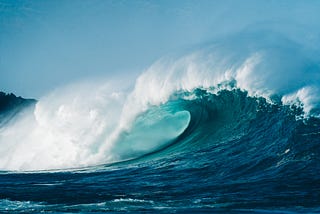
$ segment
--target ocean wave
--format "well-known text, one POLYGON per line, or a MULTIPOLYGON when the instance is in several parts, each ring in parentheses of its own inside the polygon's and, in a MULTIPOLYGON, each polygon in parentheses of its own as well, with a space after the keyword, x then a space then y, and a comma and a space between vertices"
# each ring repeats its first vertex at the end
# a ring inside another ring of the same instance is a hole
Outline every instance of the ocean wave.
POLYGON ((310 50, 298 43, 273 33, 265 35, 261 33, 241 33, 179 56, 164 57, 155 63, 138 77, 135 83, 123 84, 119 81, 110 81, 106 83, 80 83, 58 89, 39 100, 34 109, 30 109, 1 129, 0 142, 0 169, 17 171, 63 169, 92 166, 134 159, 159 151, 185 152, 184 147, 191 148, 192 143, 197 142, 198 147, 203 144, 204 136, 209 136, 210 145, 231 141, 253 134, 268 133, 265 120, 273 121, 280 126, 272 131, 288 130, 280 139, 290 139, 295 128, 306 121, 318 118, 320 114, 319 71, 319 60, 314 49, 310 50), (289 120, 286 127, 281 123, 289 120), (253 127, 259 127, 259 130, 253 131, 253 127), (177 150, 173 145, 180 145, 177 150), (276 118, 280 119, 277 123, 276 118))

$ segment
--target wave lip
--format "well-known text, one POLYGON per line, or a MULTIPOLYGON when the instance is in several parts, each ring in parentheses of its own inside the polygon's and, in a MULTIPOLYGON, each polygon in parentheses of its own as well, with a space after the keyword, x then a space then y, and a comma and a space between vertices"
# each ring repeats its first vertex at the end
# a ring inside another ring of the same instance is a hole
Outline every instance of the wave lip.
POLYGON ((320 60, 314 51, 307 48, 296 42, 275 33, 257 32, 244 32, 223 39, 222 41, 214 43, 203 48, 180 57, 164 57, 154 64, 144 73, 137 80, 134 92, 134 97, 144 97, 140 101, 144 105, 147 103, 156 105, 167 102, 176 91, 191 91, 197 88, 201 88, 209 90, 213 88, 217 91, 227 88, 232 90, 231 81, 234 87, 248 92, 249 96, 263 97, 270 101, 276 96, 281 98, 296 94, 300 102, 304 102, 304 108, 306 115, 316 116, 310 112, 314 109, 319 109, 319 96, 320 78, 319 74, 320 66, 320 60), (306 99, 302 92, 308 91, 310 96, 306 99))

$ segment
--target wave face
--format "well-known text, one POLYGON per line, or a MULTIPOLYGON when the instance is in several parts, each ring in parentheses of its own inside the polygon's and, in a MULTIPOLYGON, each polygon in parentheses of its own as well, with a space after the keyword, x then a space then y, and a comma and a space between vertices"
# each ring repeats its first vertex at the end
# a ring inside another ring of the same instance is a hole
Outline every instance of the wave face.
POLYGON ((172 56, 161 59, 140 75, 133 85, 118 82, 77 84, 56 90, 39 101, 34 109, 29 109, 1 129, 0 141, 1 197, 1 205, 10 209, 23 212, 53 210, 65 212, 82 211, 149 211, 156 210, 166 212, 170 209, 199 211, 205 209, 235 209, 239 212, 254 208, 261 210, 315 212, 319 210, 320 188, 320 146, 320 94, 319 57, 317 50, 308 48, 293 40, 271 33, 243 33, 223 40, 179 57, 172 56))

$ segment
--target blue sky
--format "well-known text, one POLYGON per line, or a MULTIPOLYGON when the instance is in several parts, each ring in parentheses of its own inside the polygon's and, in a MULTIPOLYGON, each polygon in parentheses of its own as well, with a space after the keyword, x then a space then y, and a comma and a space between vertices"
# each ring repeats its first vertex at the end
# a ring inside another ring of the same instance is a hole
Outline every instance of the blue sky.
POLYGON ((313 29, 314 33, 300 35, 310 37, 314 41, 318 41, 318 34, 314 29, 320 29, 319 22, 320 1, 214 1, 197 0, 193 1, 171 0, 152 1, 70 0, 39 0, 35 1, 15 0, 0 0, 0 91, 12 92, 22 96, 37 98, 55 88, 65 84, 87 78, 112 76, 119 73, 123 74, 142 71, 160 57, 169 53, 179 51, 211 41, 218 37, 240 30, 249 26, 257 26, 266 24, 287 26, 296 25, 308 29, 313 29))

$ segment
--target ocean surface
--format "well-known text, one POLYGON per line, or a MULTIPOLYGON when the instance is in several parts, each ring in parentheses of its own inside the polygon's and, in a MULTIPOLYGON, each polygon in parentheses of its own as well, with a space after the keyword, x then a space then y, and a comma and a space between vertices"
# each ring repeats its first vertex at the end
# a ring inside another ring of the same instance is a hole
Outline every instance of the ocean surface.
POLYGON ((320 63, 318 51, 292 39, 266 32, 258 33, 248 32, 229 37, 181 55, 165 56, 128 83, 122 79, 111 80, 107 82, 84 82, 60 88, 38 100, 36 104, 19 111, 14 117, 0 125, 0 212, 115 212, 178 213, 201 212, 242 213, 320 213, 320 63))

